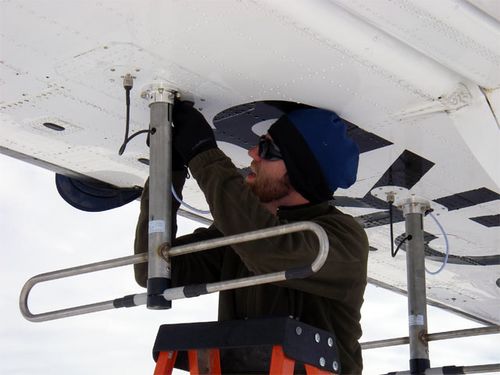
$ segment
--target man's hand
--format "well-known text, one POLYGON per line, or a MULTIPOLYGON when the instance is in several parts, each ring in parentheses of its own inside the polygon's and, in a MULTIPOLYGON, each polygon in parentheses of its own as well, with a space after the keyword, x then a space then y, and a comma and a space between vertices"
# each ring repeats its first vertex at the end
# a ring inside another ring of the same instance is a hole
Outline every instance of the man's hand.
POLYGON ((186 164, 196 155, 204 151, 217 147, 214 134, 212 129, 201 113, 193 107, 193 103, 189 102, 175 101, 173 111, 173 146, 178 152, 186 164))

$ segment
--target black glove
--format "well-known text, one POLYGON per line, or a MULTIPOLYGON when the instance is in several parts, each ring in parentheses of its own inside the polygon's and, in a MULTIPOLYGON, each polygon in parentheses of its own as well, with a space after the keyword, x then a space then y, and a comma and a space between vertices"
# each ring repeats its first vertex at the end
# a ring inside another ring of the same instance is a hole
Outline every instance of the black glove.
POLYGON ((217 146, 213 130, 200 112, 195 109, 192 102, 182 101, 177 101, 174 103, 173 114, 173 148, 177 150, 186 164, 195 156, 202 152, 210 149, 217 148, 217 146))

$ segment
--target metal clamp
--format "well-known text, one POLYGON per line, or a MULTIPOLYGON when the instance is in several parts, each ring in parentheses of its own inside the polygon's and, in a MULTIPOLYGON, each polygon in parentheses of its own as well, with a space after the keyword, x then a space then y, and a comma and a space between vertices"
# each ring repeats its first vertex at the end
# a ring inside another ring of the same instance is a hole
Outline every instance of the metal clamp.
POLYGON ((408 198, 395 203, 397 207, 403 210, 404 216, 415 213, 419 214, 423 214, 430 209, 430 202, 423 198, 418 197, 413 194, 408 198))
POLYGON ((173 104, 178 90, 174 88, 169 84, 164 82, 156 82, 158 83, 153 83, 146 86, 142 89, 141 96, 144 99, 148 100, 150 104, 155 103, 161 102, 166 103, 173 104))
MULTIPOLYGON (((203 294, 255 285, 307 277, 318 271, 323 265, 328 255, 329 249, 329 242, 326 233, 322 227, 312 222, 298 222, 277 227, 224 237, 171 248, 167 255, 172 257, 228 245, 272 237, 280 235, 303 231, 311 231, 317 236, 319 243, 318 255, 310 265, 290 270, 226 281, 207 284, 186 286, 167 289, 162 295, 168 300, 192 297, 203 294)), ((146 304, 147 293, 131 295, 112 300, 35 314, 31 312, 28 306, 28 300, 29 294, 34 286, 42 282, 134 264, 142 263, 148 261, 148 255, 145 253, 59 270, 47 273, 40 274, 29 279, 22 288, 19 302, 22 315, 28 320, 34 322, 41 322, 123 307, 131 307, 146 304)))

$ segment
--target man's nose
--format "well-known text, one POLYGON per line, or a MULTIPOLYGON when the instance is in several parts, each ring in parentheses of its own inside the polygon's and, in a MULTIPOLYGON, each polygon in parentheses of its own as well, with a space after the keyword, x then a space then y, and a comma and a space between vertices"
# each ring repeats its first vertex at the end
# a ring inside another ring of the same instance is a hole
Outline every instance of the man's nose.
POLYGON ((257 145, 252 147, 248 150, 248 155, 254 160, 259 161, 260 159, 258 151, 258 147, 257 145))

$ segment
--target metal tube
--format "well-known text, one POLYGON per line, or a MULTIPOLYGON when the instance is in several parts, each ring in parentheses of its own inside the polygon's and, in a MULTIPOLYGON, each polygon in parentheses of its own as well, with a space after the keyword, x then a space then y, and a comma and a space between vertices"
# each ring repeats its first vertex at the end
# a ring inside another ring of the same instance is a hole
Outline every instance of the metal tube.
POLYGON ((434 333, 427 335, 427 341, 436 341, 440 340, 467 337, 483 335, 500 333, 500 326, 496 325, 497 326, 475 328, 460 330, 444 332, 434 333))
POLYGON ((427 201, 412 196, 402 203, 403 212, 405 220, 406 235, 408 239, 406 245, 407 282, 408 296, 409 342, 410 346, 410 372, 413 374, 421 374, 430 366, 428 344, 426 340, 427 330, 426 293, 425 270, 424 236, 423 225, 423 215, 430 207, 427 201))
MULTIPOLYGON (((45 321, 116 308, 113 301, 107 301, 37 314, 31 313, 28 306, 28 299, 31 289, 38 283, 122 266, 144 262, 148 260, 148 254, 136 254, 136 255, 99 262, 41 274, 33 277, 26 282, 21 292, 20 299, 20 308, 23 316, 28 320, 35 322, 45 321)), ((319 244, 319 253, 308 269, 312 272, 317 272, 325 262, 329 249, 329 242, 326 233, 320 225, 310 222, 298 222, 277 227, 205 241, 177 247, 171 249, 170 256, 176 256, 189 253, 237 243, 276 236, 284 234, 306 230, 312 231, 318 238, 319 244)), ((299 277, 303 277, 304 273, 290 270, 218 283, 206 284, 207 293, 246 286, 291 279, 299 277)), ((184 292, 186 287, 166 289, 165 294, 169 301, 187 297, 184 292)), ((132 307, 147 303, 147 292, 130 296, 133 301, 132 307)))
MULTIPOLYGON (((467 337, 491 334, 496 334, 500 333, 500 326, 491 326, 489 327, 484 327, 468 329, 434 333, 429 334, 425 336, 426 341, 434 341, 467 337)), ((383 340, 379 340, 361 343, 362 350, 364 350, 387 347, 408 344, 409 342, 409 337, 399 337, 397 338, 387 339, 383 340)))
POLYGON ((479 373, 483 373, 496 372, 500 370, 500 363, 495 363, 497 364, 489 364, 470 366, 463 366, 463 373, 466 374, 479 373))
POLYGON ((147 254, 137 254, 130 256, 94 263, 41 274, 40 274, 29 279, 24 285, 20 293, 19 304, 22 315, 29 321, 38 322, 61 318, 109 309, 113 308, 113 301, 106 301, 98 303, 53 311, 51 312, 36 314, 32 314, 28 306, 28 300, 29 294, 34 286, 39 283, 73 276, 88 273, 119 267, 132 264, 144 263, 148 258, 147 254))
MULTIPOLYGON (((422 374, 429 375, 455 374, 466 374, 487 373, 494 372, 500 370, 500 363, 493 364, 478 365, 466 366, 449 366, 430 368, 426 369, 422 374)), ((395 375, 408 375, 413 374, 409 371, 398 371, 396 372, 391 372, 388 374, 395 375)))
POLYGON ((169 95, 155 97, 155 101, 150 104, 150 160, 149 203, 148 250, 149 255, 147 289, 148 296, 147 307, 151 309, 166 309, 171 308, 171 303, 160 296, 170 286, 171 264, 167 257, 161 257, 159 251, 160 246, 171 246, 171 218, 172 204, 170 190, 172 184, 171 161, 171 149, 172 145, 171 136, 171 130, 173 94, 172 93, 169 101, 169 95))
POLYGON ((410 349, 410 361, 414 362, 415 373, 418 374, 429 367, 429 358, 428 345, 424 338, 427 333, 427 320, 426 303, 424 249, 422 222, 423 215, 418 213, 406 214, 406 231, 407 235, 411 235, 412 239, 408 242, 406 254, 408 291, 408 307, 409 327, 410 349), (421 366, 417 362, 422 364, 421 366))
POLYGON ((177 212, 177 215, 184 217, 202 224, 205 225, 209 226, 213 224, 213 220, 203 217, 197 214, 192 213, 181 208, 179 208, 177 212))
POLYGON ((399 338, 394 338, 381 340, 377 340, 368 342, 360 343, 362 350, 381 348, 393 346, 404 345, 409 343, 409 337, 397 337, 399 338))
POLYGON ((297 222, 276 227, 270 228, 218 238, 192 244, 177 246, 167 253, 172 257, 229 245, 272 237, 290 233, 308 230, 316 234, 319 241, 319 252, 317 257, 310 266, 315 272, 322 266, 328 255, 328 238, 323 228, 318 224, 311 222, 297 222))
MULTIPOLYGON (((294 232, 308 230, 313 232, 317 236, 319 243, 319 250, 317 256, 310 266, 311 273, 317 272, 323 265, 327 258, 329 250, 329 242, 326 233, 322 227, 315 223, 311 222, 298 222, 277 227, 271 228, 209 240, 197 243, 193 246, 187 245, 176 247, 170 251, 170 256, 177 256, 194 252, 255 240, 277 236, 294 232)), ((262 275, 258 275, 249 277, 206 284, 206 293, 210 293, 244 287, 288 280, 299 277, 300 273, 296 275, 283 271, 262 275)), ((164 294, 165 299, 176 299, 185 298, 185 287, 167 289, 164 294)))

